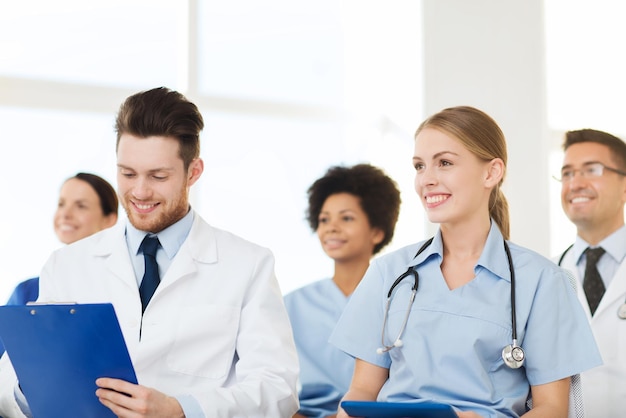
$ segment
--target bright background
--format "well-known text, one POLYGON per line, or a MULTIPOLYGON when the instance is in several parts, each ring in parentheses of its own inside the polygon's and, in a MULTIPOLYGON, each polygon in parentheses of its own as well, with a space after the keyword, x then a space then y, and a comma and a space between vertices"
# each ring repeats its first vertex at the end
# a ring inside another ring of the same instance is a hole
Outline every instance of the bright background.
MULTIPOLYGON (((60 246, 51 225, 61 182, 81 170, 99 174, 115 184, 114 117, 120 103, 131 93, 163 85, 180 91, 200 106, 207 125, 202 135, 202 155, 207 170, 192 192, 192 205, 209 222, 272 249, 276 256, 276 271, 284 292, 332 274, 332 265, 304 220, 307 187, 331 165, 367 162, 380 166, 400 184, 403 202, 396 235, 387 251, 424 238, 430 230, 414 192, 411 160, 413 132, 424 117, 424 41, 423 6, 430 1, 446 1, 453 8, 462 0, 391 0, 386 2, 358 0, 263 0, 165 0, 15 1, 0 0, 0 119, 3 150, 0 154, 0 300, 6 299, 17 282, 37 275, 51 251, 60 246)), ((551 172, 558 172, 561 157, 559 147, 564 130, 592 127, 626 137, 624 111, 626 56, 622 52, 626 29, 622 21, 626 8, 621 2, 547 0, 542 3, 545 17, 536 22, 545 36, 547 155, 537 154, 537 161, 549 161, 551 172)), ((574 231, 560 209, 558 183, 545 179, 551 197, 545 213, 550 215, 550 230, 537 232, 537 244, 553 255, 573 241, 574 231)), ((483 4, 502 0, 480 0, 483 4)))

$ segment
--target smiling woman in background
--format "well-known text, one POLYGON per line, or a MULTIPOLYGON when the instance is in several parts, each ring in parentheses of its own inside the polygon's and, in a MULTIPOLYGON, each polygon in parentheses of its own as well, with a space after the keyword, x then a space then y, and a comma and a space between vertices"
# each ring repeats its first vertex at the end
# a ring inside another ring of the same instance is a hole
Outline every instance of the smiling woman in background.
POLYGON ((306 215, 311 229, 316 232, 323 250, 334 261, 334 272, 332 277, 312 283, 286 295, 285 302, 292 325, 301 368, 300 375, 301 387, 299 391, 300 409, 294 418, 309 417, 334 417, 340 400, 347 390, 352 376, 354 363, 353 358, 328 344, 328 339, 352 293, 359 283, 374 256, 392 240, 401 202, 400 193, 395 182, 380 169, 368 164, 359 164, 349 167, 337 166, 329 168, 325 175, 314 182, 308 191, 309 204, 306 215))
MULTIPOLYGON (((114 188, 104 179, 96 175, 88 173, 79 173, 64 182, 61 188, 56 212, 53 220, 54 230, 59 240, 65 244, 70 244, 116 224, 118 213, 118 199, 114 188)), ((37 299, 39 292, 39 278, 35 277, 22 282, 17 286, 7 302, 8 305, 22 305, 37 299)))

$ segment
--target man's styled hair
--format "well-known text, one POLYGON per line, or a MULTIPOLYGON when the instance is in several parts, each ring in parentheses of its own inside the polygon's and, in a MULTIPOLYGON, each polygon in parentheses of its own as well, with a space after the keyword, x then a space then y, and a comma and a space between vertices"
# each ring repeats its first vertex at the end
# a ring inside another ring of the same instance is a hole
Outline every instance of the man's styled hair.
POLYGON ((626 170, 626 143, 617 137, 605 132, 592 129, 583 129, 579 130, 574 130, 566 132, 562 150, 566 151, 571 145, 579 143, 591 142, 601 144, 606 146, 610 149, 612 157, 621 170, 626 170))
POLYGON ((179 154, 186 170, 192 161, 200 156, 200 148, 199 135, 204 126, 203 119, 197 107, 180 93, 164 87, 154 88, 154 89, 137 93, 127 98, 121 106, 116 117, 115 128, 117 134, 116 151, 122 134, 128 134, 142 138, 153 136, 160 136, 174 138, 179 142, 179 154))

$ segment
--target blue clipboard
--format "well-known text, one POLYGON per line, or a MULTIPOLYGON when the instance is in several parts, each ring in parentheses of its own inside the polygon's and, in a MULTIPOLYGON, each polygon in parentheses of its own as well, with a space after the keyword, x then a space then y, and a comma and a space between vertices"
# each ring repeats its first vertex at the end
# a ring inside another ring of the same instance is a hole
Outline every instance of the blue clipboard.
POLYGON ((112 303, 100 304, 40 304, 21 306, 0 306, 0 337, 10 358, 24 394, 35 418, 65 418, 70 417, 93 418, 116 418, 113 412, 100 403, 95 393, 97 387, 94 381, 100 377, 111 377, 137 383, 135 372, 112 303))
POLYGON ((341 406, 350 416, 368 418, 457 418, 457 414, 450 405, 430 401, 410 402, 383 402, 361 401, 342 401, 341 406))

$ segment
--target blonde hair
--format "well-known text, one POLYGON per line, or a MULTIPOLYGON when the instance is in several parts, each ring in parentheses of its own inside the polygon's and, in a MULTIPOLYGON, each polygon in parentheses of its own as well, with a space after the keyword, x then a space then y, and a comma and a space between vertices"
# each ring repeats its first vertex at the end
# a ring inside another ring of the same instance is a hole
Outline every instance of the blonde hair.
MULTIPOLYGON (((506 140, 502 131, 493 118, 478 109, 467 106, 459 106, 445 109, 431 116, 421 123, 416 132, 415 137, 426 127, 438 129, 452 135, 462 143, 466 148, 480 159, 487 162, 499 157, 504 163, 506 170, 507 158, 506 140)), ((492 190, 489 200, 489 215, 497 224, 505 239, 509 240, 510 226, 508 203, 500 187, 504 180, 504 176, 492 190)))

